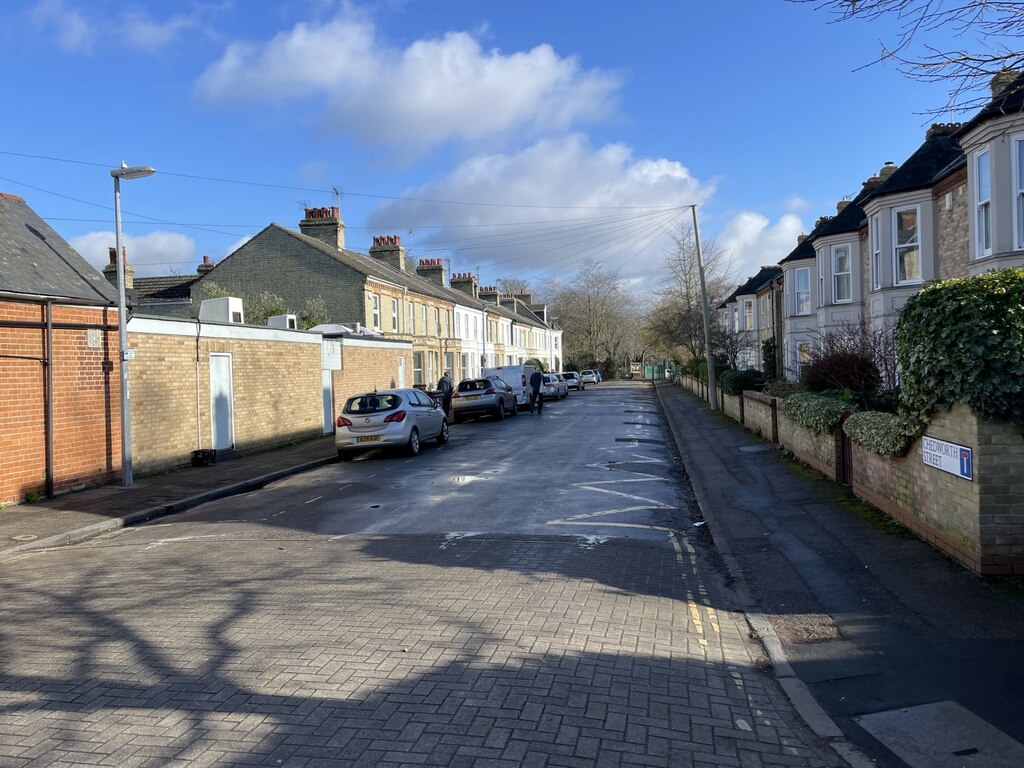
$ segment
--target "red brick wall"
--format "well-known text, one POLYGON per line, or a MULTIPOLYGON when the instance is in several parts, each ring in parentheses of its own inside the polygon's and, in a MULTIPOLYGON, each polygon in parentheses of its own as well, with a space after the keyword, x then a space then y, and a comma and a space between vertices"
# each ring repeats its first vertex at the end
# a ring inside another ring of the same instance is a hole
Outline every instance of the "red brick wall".
MULTIPOLYGON (((54 329, 52 354, 53 398, 54 491, 59 493, 80 485, 100 484, 115 479, 120 473, 119 384, 116 330, 92 332, 92 347, 88 329, 54 329)), ((0 503, 22 500, 27 493, 44 493, 46 473, 45 454, 45 329, 0 327, 0 444, 3 452, 0 464, 0 503)), ((53 306, 53 322, 117 326, 117 310, 77 307, 53 306)), ((45 322, 45 308, 37 304, 0 301, 0 321, 45 322)))

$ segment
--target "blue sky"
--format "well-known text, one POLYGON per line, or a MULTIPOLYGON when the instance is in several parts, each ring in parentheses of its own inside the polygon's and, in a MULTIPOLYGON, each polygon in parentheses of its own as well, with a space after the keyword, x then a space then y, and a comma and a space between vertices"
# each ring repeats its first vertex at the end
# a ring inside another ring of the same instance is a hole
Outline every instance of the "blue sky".
POLYGON ((366 251, 374 234, 399 234, 413 257, 448 258, 453 271, 479 271, 483 284, 513 276, 534 282, 570 276, 588 256, 642 289, 657 285, 667 245, 666 233, 689 203, 698 203, 704 237, 715 236, 732 257, 737 279, 785 256, 802 233, 890 159, 900 164, 923 140, 929 111, 945 103, 946 88, 910 81, 891 67, 863 67, 895 28, 861 22, 836 24, 810 6, 774 0, 631 3, 520 0, 515 3, 421 0, 378 2, 219 0, 125 2, 110 0, 38 0, 0 9, 0 42, 5 52, 5 121, 0 136, 0 190, 20 195, 93 263, 101 267, 114 237, 110 169, 121 163, 155 166, 156 176, 122 183, 122 198, 129 259, 138 275, 191 274, 205 253, 215 262, 272 221, 296 229, 304 205, 333 206, 332 186, 339 186, 348 247, 366 251))

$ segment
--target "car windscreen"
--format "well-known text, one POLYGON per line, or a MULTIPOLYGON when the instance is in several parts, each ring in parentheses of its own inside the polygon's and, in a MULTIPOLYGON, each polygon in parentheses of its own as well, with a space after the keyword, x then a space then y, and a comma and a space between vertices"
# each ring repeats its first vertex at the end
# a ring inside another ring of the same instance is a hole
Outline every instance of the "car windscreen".
POLYGON ((369 394, 350 398, 346 403, 343 412, 349 414, 367 414, 393 410, 399 407, 401 403, 400 397, 393 394, 369 394))
POLYGON ((476 380, 466 380, 459 383, 458 388, 458 392, 473 392, 482 391, 492 386, 491 382, 485 379, 480 379, 476 380))

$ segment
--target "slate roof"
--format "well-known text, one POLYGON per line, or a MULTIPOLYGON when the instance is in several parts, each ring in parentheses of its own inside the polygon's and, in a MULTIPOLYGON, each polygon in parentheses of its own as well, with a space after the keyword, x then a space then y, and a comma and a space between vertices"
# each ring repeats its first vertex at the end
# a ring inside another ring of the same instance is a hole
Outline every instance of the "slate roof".
POLYGON ((776 265, 762 266, 758 272, 736 288, 725 301, 721 304, 719 308, 723 308, 739 296, 748 295, 754 295, 761 289, 783 273, 782 268, 776 265))
POLYGON ((167 276, 135 278, 133 282, 135 292, 139 303, 170 301, 186 301, 190 299, 190 288, 199 278, 198 274, 188 276, 167 276))
POLYGON ((1005 87, 999 96, 995 97, 970 120, 962 125, 956 135, 959 137, 972 130, 985 121, 999 117, 1024 111, 1024 72, 1005 87))
POLYGON ((933 186, 963 156, 963 152, 955 135, 950 132, 934 133, 930 132, 924 143, 893 173, 880 185, 868 193, 867 197, 874 197, 915 190, 933 186))
POLYGON ((275 228, 318 250, 343 264, 365 275, 408 287, 418 293, 451 302, 482 308, 483 302, 461 291, 445 286, 421 276, 414 271, 401 271, 369 255, 347 249, 334 248, 318 239, 273 223, 269 227, 275 228))
POLYGON ((816 255, 813 245, 812 237, 817 236, 820 228, 816 226, 814 230, 797 245, 787 256, 780 260, 779 264, 781 264, 808 259, 814 259, 816 255))
POLYGON ((18 196, 0 193, 0 292, 18 295, 31 299, 53 298, 69 303, 103 306, 116 306, 118 299, 116 289, 18 196))

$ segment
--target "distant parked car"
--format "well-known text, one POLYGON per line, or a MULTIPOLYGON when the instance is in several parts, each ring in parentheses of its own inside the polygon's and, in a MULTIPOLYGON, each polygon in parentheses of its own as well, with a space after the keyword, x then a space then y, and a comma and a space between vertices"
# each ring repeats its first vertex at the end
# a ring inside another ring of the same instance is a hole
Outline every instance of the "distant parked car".
POLYGON ((452 421, 457 423, 468 417, 490 415, 499 420, 504 419, 506 415, 514 416, 518 414, 516 393, 501 377, 492 376, 462 380, 457 386, 452 396, 452 421))
POLYGON ((567 371, 560 374, 565 381, 568 389, 581 390, 586 388, 582 383, 578 372, 572 371, 567 371))
POLYGON ((584 384, 597 384, 599 380, 597 372, 591 369, 585 369, 580 374, 581 382, 584 384))
POLYGON ((556 374, 543 374, 543 381, 541 389, 541 396, 551 399, 561 399, 567 396, 568 391, 565 382, 559 378, 556 374))
POLYGON ((439 445, 449 440, 448 422, 443 410, 426 393, 416 389, 391 389, 370 392, 348 398, 336 422, 335 445, 340 459, 348 460, 358 453, 383 447, 403 447, 412 457, 419 454, 422 440, 436 439, 439 445))

